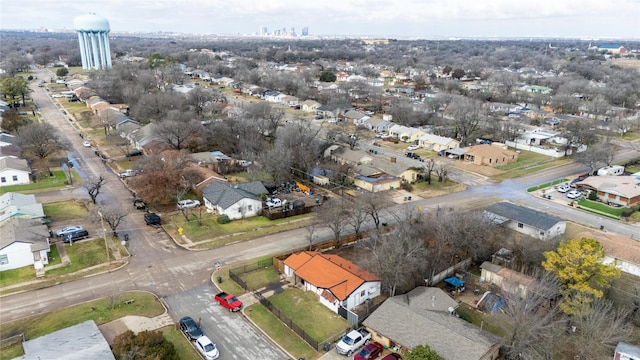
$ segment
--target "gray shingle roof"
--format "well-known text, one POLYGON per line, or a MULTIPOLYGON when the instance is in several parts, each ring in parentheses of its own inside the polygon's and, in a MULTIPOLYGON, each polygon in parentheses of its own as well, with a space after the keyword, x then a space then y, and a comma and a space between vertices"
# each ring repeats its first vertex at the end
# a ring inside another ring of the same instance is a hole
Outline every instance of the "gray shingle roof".
POLYGON ((219 206, 223 209, 226 209, 244 198, 259 200, 257 196, 259 194, 266 194, 267 190, 261 182, 255 182, 238 184, 237 188, 223 182, 215 182, 205 187, 202 192, 204 198, 206 198, 211 204, 219 206))
POLYGON ((486 210, 487 212, 521 223, 546 231, 552 228, 559 222, 563 222, 565 220, 551 216, 547 214, 528 208, 505 202, 500 202, 489 206, 486 210))
POLYGON ((24 342, 23 346, 26 354, 18 359, 51 359, 72 360, 81 359, 104 360, 116 360, 108 343, 93 320, 89 320, 82 323, 56 331, 52 333, 24 342))
POLYGON ((7 169, 20 170, 18 171, 32 172, 27 162, 27 160, 18 158, 8 157, 0 158, 0 171, 7 169))
POLYGON ((415 290, 409 293, 409 301, 406 300, 407 295, 400 295, 388 299, 362 323, 380 334, 405 347, 411 349, 419 345, 427 344, 442 357, 447 360, 478 360, 491 351, 499 344, 500 338, 478 328, 467 322, 439 309, 447 304, 446 293, 440 290, 440 294, 424 291, 414 293, 415 290), (431 303, 440 304, 433 307, 438 310, 430 310, 431 303), (437 296, 433 301, 432 296, 437 296))
POLYGON ((31 244, 31 250, 36 251, 45 249, 49 247, 47 240, 49 235, 49 231, 46 225, 43 225, 39 219, 22 218, 12 218, 3 222, 0 226, 0 249, 2 249, 17 241, 23 242, 31 244))

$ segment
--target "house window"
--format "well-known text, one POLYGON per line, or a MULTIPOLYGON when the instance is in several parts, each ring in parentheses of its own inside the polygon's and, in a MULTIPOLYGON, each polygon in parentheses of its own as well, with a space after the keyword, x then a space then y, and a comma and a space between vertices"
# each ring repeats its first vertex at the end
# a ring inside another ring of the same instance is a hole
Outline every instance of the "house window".
POLYGON ((17 175, 13 175, 12 178, 12 179, 14 182, 18 181, 18 176, 17 175))
POLYGON ((523 228, 524 227, 523 223, 518 223, 518 228, 523 228))
POLYGON ((365 290, 362 290, 360 296, 363 297, 365 296, 365 290))
POLYGON ((545 234, 545 232, 541 231, 540 234, 540 236, 544 236, 545 234))
POLYGON ((6 178, 5 177, 1 177, 0 180, 1 183, 6 183, 6 178))
POLYGON ((5 265, 9 263, 8 260, 8 255, 4 254, 0 255, 0 265, 5 265))
POLYGON ((252 205, 248 205, 248 211, 252 211, 252 205))

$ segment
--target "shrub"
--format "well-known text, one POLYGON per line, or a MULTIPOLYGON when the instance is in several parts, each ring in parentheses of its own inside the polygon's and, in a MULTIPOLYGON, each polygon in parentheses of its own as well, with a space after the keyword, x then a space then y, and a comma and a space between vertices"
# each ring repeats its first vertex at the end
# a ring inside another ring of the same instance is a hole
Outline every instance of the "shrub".
POLYGON ((230 218, 226 215, 222 215, 217 218, 217 222, 220 224, 227 224, 231 222, 230 218))
POLYGON ((596 201, 597 199, 597 195, 596 191, 591 191, 588 196, 588 199, 592 201, 596 201))

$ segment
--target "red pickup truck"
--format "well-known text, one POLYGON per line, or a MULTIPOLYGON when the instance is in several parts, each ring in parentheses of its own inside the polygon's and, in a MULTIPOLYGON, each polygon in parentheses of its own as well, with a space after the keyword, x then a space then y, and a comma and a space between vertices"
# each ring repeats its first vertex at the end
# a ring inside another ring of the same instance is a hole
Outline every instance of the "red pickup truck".
POLYGON ((241 310, 243 303, 235 296, 231 294, 227 294, 226 292, 221 292, 214 296, 215 300, 219 302, 223 306, 233 312, 241 310))

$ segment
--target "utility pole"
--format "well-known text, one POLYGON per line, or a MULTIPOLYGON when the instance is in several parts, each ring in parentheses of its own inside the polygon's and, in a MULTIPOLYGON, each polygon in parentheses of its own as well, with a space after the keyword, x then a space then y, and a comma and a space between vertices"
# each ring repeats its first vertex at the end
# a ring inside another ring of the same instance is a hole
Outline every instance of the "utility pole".
POLYGON ((105 249, 108 262, 109 265, 111 265, 109 250, 106 234, 106 229, 104 223, 104 219, 102 214, 98 209, 98 213, 100 217, 101 221, 102 228, 103 232, 103 236, 105 244, 105 249))

